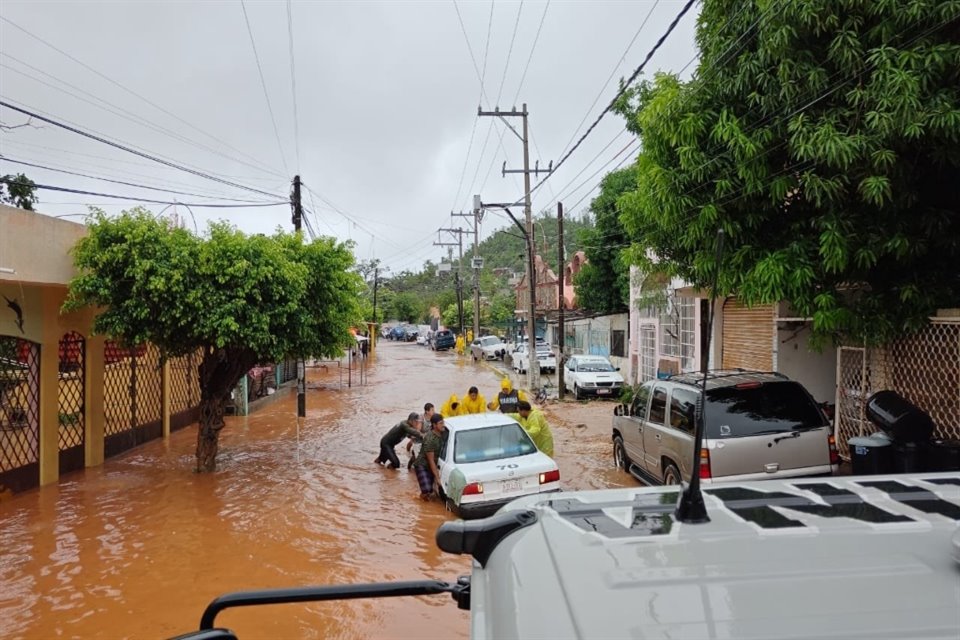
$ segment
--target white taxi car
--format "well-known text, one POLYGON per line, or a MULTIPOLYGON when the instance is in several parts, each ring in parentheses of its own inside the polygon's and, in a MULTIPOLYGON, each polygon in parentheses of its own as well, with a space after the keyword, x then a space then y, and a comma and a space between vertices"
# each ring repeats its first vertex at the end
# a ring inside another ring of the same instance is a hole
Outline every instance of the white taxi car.
POLYGON ((564 381, 565 388, 572 391, 576 399, 591 395, 601 397, 619 397, 624 381, 622 376, 606 357, 591 355, 574 355, 569 358, 565 364, 564 381))
POLYGON ((520 424, 508 416, 496 411, 448 418, 444 421, 448 431, 447 439, 440 456, 441 490, 447 509, 464 518, 488 515, 518 497, 549 492, 559 491, 559 468, 554 460, 539 450, 520 424))

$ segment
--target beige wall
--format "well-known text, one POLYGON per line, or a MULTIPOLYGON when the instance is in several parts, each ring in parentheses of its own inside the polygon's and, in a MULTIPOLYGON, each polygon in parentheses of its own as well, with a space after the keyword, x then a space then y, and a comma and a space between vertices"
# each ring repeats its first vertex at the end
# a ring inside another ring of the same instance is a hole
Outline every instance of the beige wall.
POLYGON ((0 284, 7 283, 59 284, 66 285, 75 273, 70 251, 77 241, 87 233, 84 225, 12 207, 0 205, 0 269, 15 269, 14 275, 0 270, 0 284))

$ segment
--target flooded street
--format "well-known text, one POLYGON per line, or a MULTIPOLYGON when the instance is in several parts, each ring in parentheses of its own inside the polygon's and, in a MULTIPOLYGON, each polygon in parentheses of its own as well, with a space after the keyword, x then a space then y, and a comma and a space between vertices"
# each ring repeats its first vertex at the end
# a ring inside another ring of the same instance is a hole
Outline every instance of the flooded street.
MULTIPOLYGON (((442 554, 434 544, 434 530, 449 517, 440 502, 420 502, 414 473, 374 466, 380 437, 391 426, 430 401, 439 407, 451 393, 463 394, 475 383, 488 400, 499 388, 492 366, 414 345, 382 342, 367 368, 367 384, 360 386, 356 369, 351 389, 334 362, 325 369, 308 369, 307 417, 298 439, 295 415, 296 399, 291 390, 250 417, 229 417, 220 439, 219 471, 208 475, 193 474, 196 427, 191 427, 107 461, 105 465, 66 476, 59 484, 31 491, 0 503, 0 638, 122 638, 167 637, 195 629, 205 604, 223 592, 260 588, 427 578, 451 580, 470 571, 470 559, 442 554)), ((243 638, 349 638, 372 637, 463 638, 468 636, 468 612, 459 611, 449 595, 429 597, 278 606, 228 611, 217 618, 218 626, 230 627, 243 638)), ((555 403, 547 407, 555 438, 563 488, 572 489, 631 485, 635 482, 613 469, 609 441, 610 402, 589 411, 595 423, 586 424, 583 405, 567 406, 555 403)))

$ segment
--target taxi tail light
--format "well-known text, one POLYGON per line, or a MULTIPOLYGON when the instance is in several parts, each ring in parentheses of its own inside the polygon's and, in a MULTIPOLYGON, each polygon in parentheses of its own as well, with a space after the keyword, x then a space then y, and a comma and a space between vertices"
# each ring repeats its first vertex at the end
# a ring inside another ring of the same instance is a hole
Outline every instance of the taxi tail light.
POLYGON ((701 448, 700 454, 699 477, 702 479, 712 479, 709 450, 706 448, 701 448))
POLYGON ((474 482, 466 485, 463 490, 462 495, 474 495, 483 494, 483 487, 482 483, 474 482))
POLYGON ((840 463, 840 459, 836 443, 836 437, 831 433, 828 437, 828 443, 830 459, 830 464, 835 465, 840 463))
POLYGON ((558 482, 560 479, 560 474, 559 469, 545 472, 539 474, 539 482, 541 485, 553 482, 558 482))

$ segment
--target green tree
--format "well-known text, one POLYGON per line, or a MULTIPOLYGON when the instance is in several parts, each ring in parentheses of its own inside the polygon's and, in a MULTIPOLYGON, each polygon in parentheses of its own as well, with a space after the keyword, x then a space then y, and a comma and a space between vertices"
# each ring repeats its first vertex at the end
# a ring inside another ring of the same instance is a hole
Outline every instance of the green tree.
POLYGON ((591 201, 590 209, 594 217, 595 225, 581 230, 581 243, 588 261, 574 279, 579 307, 606 314, 624 313, 628 309, 629 293, 629 261, 624 250, 628 243, 627 234, 620 219, 620 213, 617 203, 620 196, 635 189, 637 185, 637 170, 635 166, 629 167, 609 173, 602 179, 600 194, 591 201))
POLYGON ((720 293, 734 292, 751 304, 788 300, 800 315, 812 317, 817 340, 842 336, 874 343, 922 326, 935 307, 957 304, 960 297, 960 49, 960 3, 956 0, 787 0, 743 3, 739 0, 704 0, 697 31, 701 65, 688 83, 664 74, 630 91, 617 106, 644 143, 638 161, 638 188, 621 199, 622 219, 637 247, 632 259, 642 263, 648 248, 657 254, 660 268, 706 287, 717 268, 713 255, 716 228, 724 228, 728 249, 720 274, 720 293))
POLYGON ((359 318, 357 300, 362 284, 351 268, 354 259, 348 246, 323 237, 304 245, 301 236, 283 233, 248 236, 224 223, 211 225, 208 239, 202 239, 182 229, 174 228, 143 209, 134 209, 112 219, 97 210, 88 222, 89 232, 75 247, 74 256, 79 275, 71 282, 66 311, 90 305, 103 309, 95 319, 94 330, 132 345, 149 341, 158 346, 165 358, 203 350, 199 374, 201 392, 200 417, 196 454, 197 471, 214 471, 225 401, 242 376, 258 362, 275 362, 290 356, 336 357, 353 342, 348 330, 359 318))
POLYGON ((35 195, 36 189, 35 183, 23 174, 8 174, 0 177, 0 201, 25 210, 34 211, 33 206, 39 201, 35 195))

